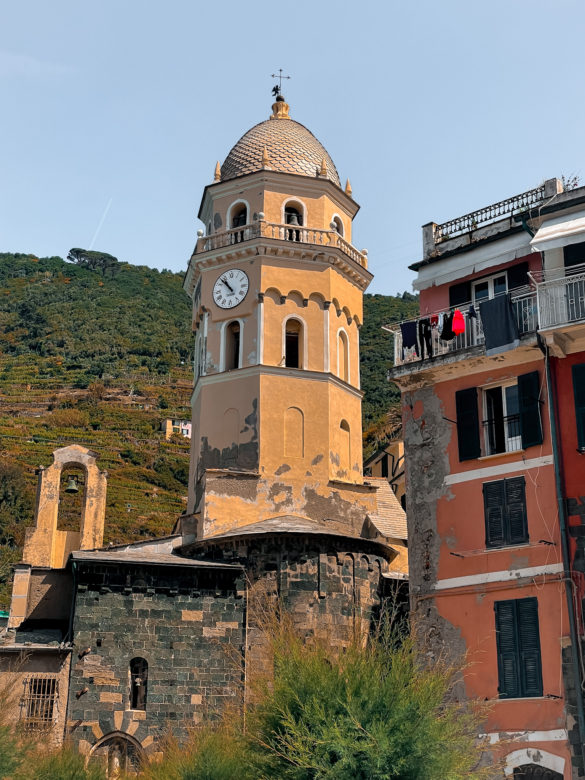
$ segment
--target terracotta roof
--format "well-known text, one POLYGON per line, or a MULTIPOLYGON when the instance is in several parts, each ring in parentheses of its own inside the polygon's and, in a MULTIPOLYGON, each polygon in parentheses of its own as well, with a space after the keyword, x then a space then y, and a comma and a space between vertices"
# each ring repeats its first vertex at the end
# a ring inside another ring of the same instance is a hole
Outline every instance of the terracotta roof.
POLYGON ((377 512, 368 515, 371 521, 383 536, 401 540, 407 540, 407 529, 406 514, 386 478, 378 477, 368 477, 367 481, 377 486, 378 490, 376 495, 377 501, 377 512))
POLYGON ((282 172, 315 177, 320 170, 324 159, 327 167, 326 178, 341 187, 339 176, 333 161, 324 147, 312 133, 303 125, 289 118, 287 113, 280 117, 267 120, 254 126, 242 136, 229 153, 221 167, 221 181, 228 180, 260 170, 264 167, 263 158, 268 169, 282 172), (267 162, 263 156, 266 149, 267 162))

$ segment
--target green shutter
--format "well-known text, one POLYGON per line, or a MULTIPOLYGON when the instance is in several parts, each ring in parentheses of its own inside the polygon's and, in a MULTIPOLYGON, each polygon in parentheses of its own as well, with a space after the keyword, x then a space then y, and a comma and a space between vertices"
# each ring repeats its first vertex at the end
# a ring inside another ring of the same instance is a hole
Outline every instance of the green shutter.
POLYGON ((536 597, 520 599, 516 602, 517 610, 519 649, 519 658, 521 673, 521 687, 523 696, 542 696, 543 691, 538 613, 538 602, 536 597))
POLYGON ((576 418, 578 448, 585 451, 585 364, 579 364, 572 367, 572 371, 576 418))
POLYGON ((542 696, 543 692, 537 597, 494 602, 496 621, 496 637, 498 660, 499 688, 500 698, 510 698, 542 696))
POLYGON ((506 542, 506 537, 504 525, 505 505, 505 501, 504 480, 494 482, 484 483, 483 488, 485 525, 486 533, 486 547, 496 547, 503 546, 506 542))
POLYGON ((531 446, 542 444, 543 440, 539 395, 540 391, 540 383, 538 370, 518 377, 518 390, 520 414, 520 429, 522 441, 522 447, 525 449, 531 446))
POLYGON ((474 387, 455 392, 459 460, 463 461, 478 458, 481 453, 480 446, 478 400, 477 388, 474 387))
POLYGON ((516 602, 512 600, 495 602, 494 606, 496 617, 496 635, 498 662, 499 690, 500 698, 516 698, 520 696, 520 678, 519 667, 516 610, 516 602))
POLYGON ((508 541, 511 544, 517 544, 528 541, 525 489, 525 481, 524 477, 516 477, 505 480, 506 504, 506 521, 508 541))

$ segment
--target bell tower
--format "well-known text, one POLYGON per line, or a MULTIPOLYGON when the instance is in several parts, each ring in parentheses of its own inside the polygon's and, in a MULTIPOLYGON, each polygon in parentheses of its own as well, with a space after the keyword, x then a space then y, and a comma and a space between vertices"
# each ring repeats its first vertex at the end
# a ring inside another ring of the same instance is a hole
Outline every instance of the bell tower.
POLYGON ((192 399, 192 443, 188 511, 196 519, 198 536, 205 537, 234 531, 258 522, 286 516, 319 523, 330 529, 358 532, 376 490, 363 482, 359 341, 363 293, 371 279, 365 254, 351 244, 352 221, 358 210, 348 182, 342 189, 337 169, 324 147, 307 128, 290 117, 288 103, 278 94, 270 118, 254 126, 236 143, 221 166, 217 163, 213 182, 204 189, 199 215, 207 230, 200 231, 183 286, 193 299, 193 327, 195 335, 194 388, 192 399))

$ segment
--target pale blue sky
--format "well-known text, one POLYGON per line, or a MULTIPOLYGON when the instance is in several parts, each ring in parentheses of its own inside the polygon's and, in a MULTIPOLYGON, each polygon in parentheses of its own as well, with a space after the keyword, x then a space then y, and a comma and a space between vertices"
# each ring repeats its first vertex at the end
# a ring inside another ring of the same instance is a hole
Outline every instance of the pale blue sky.
POLYGON ((354 244, 369 249, 370 267, 376 277, 369 291, 392 294, 409 288, 413 277, 406 265, 421 258, 421 225, 429 220, 443 221, 538 185, 546 177, 585 173, 583 160, 585 135, 584 64, 585 4, 580 0, 456 0, 408 2, 325 2, 314 0, 203 3, 194 1, 82 0, 3 0, 0 9, 0 250, 64 255, 71 246, 88 247, 110 202, 94 247, 129 262, 184 271, 200 225, 195 219, 203 187, 211 181, 216 159, 222 160, 244 131, 270 114, 272 73, 282 66, 293 77, 284 88, 294 118, 308 126, 329 150, 343 179, 351 179, 355 199, 362 205, 354 226, 354 244))

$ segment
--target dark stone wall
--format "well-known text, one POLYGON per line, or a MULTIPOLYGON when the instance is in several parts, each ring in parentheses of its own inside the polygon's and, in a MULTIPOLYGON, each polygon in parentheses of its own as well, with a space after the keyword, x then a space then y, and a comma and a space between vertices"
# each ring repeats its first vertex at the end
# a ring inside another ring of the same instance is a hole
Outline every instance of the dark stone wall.
MULTIPOLYGON (((353 540, 328 534, 314 535, 287 533, 275 534, 253 538, 247 535, 237 536, 221 542, 209 541, 192 546, 190 552, 193 556, 242 564, 246 571, 251 593, 266 591, 276 597, 285 609, 290 613, 297 628, 307 636, 316 635, 335 645, 341 646, 350 642, 356 631, 361 633, 369 631, 373 622, 377 619, 385 592, 385 581, 382 574, 388 570, 388 554, 381 545, 365 539, 353 540)), ((251 610, 250 625, 254 623, 251 610)))
POLYGON ((241 706, 242 666, 246 602, 240 571, 231 570, 123 565, 99 565, 82 563, 78 568, 74 623, 75 650, 73 654, 68 709, 68 732, 84 753, 102 736, 118 730, 130 734, 148 751, 153 749, 161 732, 170 727, 177 736, 184 736, 187 728, 222 711, 227 704, 241 706), (130 709, 129 663, 133 657, 143 657, 148 663, 147 702, 145 711, 130 709))

